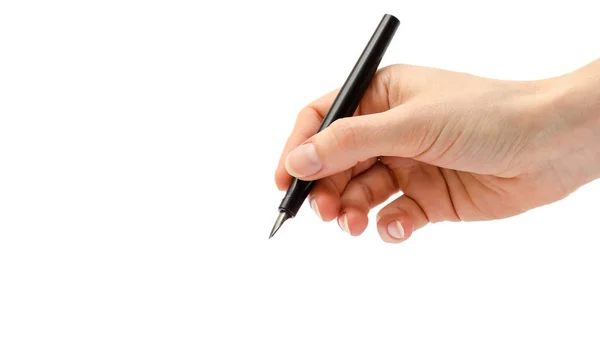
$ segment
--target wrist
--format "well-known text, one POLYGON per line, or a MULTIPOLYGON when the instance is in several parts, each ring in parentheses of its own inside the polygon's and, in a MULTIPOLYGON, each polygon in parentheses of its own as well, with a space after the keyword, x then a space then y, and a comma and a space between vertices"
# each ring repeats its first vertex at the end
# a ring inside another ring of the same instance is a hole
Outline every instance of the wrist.
POLYGON ((540 115, 542 119, 540 132, 543 136, 546 161, 561 179, 568 180, 574 184, 573 188, 577 188, 593 180, 600 178, 600 59, 568 74, 547 80, 543 80, 545 89, 545 98, 540 115))
POLYGON ((553 98, 554 108, 563 118, 574 126, 579 127, 583 126, 588 127, 593 126, 597 127, 600 120, 600 59, 570 73, 548 80, 550 89, 549 91, 553 98))

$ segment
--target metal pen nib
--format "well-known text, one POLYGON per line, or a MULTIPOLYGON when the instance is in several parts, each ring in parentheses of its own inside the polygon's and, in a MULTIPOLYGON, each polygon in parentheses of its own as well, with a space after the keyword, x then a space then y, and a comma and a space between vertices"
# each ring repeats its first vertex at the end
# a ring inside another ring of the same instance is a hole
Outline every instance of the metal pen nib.
POLYGON ((286 220, 290 218, 290 216, 285 212, 281 212, 277 218, 271 232, 269 236, 269 239, 275 235, 275 234, 286 220))

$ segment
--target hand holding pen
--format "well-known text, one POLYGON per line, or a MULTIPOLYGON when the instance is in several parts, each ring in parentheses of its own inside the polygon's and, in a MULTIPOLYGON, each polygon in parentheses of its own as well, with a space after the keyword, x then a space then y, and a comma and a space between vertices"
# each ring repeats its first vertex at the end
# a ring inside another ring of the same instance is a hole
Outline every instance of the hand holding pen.
POLYGON ((275 174, 275 181, 279 190, 286 191, 294 181, 312 182, 313 186, 306 197, 313 210, 325 222, 336 220, 342 231, 357 237, 368 227, 370 209, 388 202, 376 215, 376 224, 379 235, 385 242, 400 243, 427 224, 445 221, 476 221, 506 218, 562 199, 580 187, 600 177, 600 59, 563 76, 532 81, 512 81, 491 79, 469 74, 431 68, 397 64, 378 70, 349 118, 339 118, 325 128, 320 129, 341 90, 335 90, 315 100, 302 109, 282 152, 275 174))

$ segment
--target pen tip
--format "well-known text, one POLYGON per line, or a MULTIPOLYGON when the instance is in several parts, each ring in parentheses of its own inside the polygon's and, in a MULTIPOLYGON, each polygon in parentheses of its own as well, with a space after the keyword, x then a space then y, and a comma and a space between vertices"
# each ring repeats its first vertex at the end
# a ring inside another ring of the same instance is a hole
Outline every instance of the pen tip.
POLYGON ((269 236, 269 238, 270 240, 281 227, 284 222, 288 219, 289 219, 289 215, 287 213, 283 212, 281 212, 277 218, 269 236))

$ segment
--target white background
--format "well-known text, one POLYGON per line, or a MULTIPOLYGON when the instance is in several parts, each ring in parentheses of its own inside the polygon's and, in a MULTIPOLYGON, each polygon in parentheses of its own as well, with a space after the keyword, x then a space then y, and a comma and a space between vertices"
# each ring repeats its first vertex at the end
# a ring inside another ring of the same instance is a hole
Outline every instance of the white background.
POLYGON ((405 62, 507 79, 539 79, 575 70, 600 56, 600 23, 594 1, 549 2, 545 1, 361 1, 356 3, 319 1, 1 1, 0 6, 0 336, 541 336, 546 335, 599 336, 600 324, 598 182, 585 186, 565 200, 507 220, 481 223, 441 223, 425 227, 400 246, 382 243, 373 224, 359 237, 349 237, 334 223, 321 223, 307 205, 271 239, 267 239, 283 194, 277 191, 272 177, 279 154, 298 111, 310 101, 341 85, 383 14, 392 13, 402 22, 381 66, 405 62))

